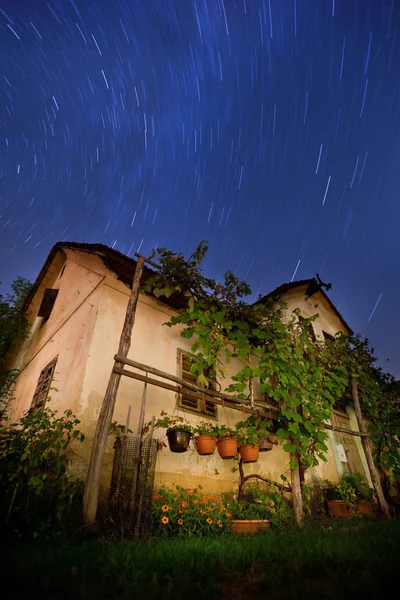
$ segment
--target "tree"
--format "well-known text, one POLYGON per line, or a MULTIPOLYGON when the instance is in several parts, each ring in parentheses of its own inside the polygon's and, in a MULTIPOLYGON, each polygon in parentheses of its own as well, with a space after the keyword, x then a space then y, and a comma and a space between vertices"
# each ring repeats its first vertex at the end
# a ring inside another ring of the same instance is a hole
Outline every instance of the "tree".
POLYGON ((32 287, 31 282, 19 276, 11 285, 11 293, 4 296, 0 294, 0 417, 2 416, 5 407, 10 398, 11 390, 17 374, 16 370, 6 370, 6 356, 16 345, 26 337, 28 328, 28 321, 26 316, 22 309, 23 304, 32 287))
POLYGON ((285 319, 283 304, 268 302, 249 304, 242 299, 252 293, 249 286, 229 272, 225 274, 222 284, 204 276, 200 267, 208 248, 206 242, 202 242, 187 261, 184 256, 162 248, 157 251, 159 270, 144 284, 144 290, 158 297, 168 297, 175 293, 182 294, 187 300, 187 307, 171 318, 165 326, 184 325, 181 336, 192 341, 191 350, 194 354, 191 370, 201 386, 207 387, 213 377, 225 378, 226 365, 236 356, 245 364, 232 378, 234 382, 226 388, 226 392, 235 394, 238 399, 252 398, 252 380, 259 377, 266 402, 273 402, 279 407, 277 436, 283 441, 283 448, 289 455, 294 510, 297 523, 301 526, 303 515, 300 469, 316 465, 320 459, 325 460, 327 451, 325 421, 331 417, 334 403, 341 398, 348 382, 348 373, 332 347, 312 340, 309 334, 310 319, 298 320, 298 311, 285 319))

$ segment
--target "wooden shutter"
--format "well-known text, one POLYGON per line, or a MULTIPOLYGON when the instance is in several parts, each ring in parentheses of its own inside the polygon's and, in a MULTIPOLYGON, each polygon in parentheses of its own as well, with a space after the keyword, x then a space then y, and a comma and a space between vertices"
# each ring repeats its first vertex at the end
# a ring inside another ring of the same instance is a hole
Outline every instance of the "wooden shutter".
MULTIPOLYGON (((337 443, 343 445, 344 450, 347 460, 347 462, 342 461, 342 465, 344 472, 365 474, 358 449, 356 444, 356 440, 355 436, 335 431, 334 436, 337 443)), ((347 415, 334 412, 332 416, 332 425, 342 428, 351 429, 349 416, 347 415)))
MULTIPOLYGON (((178 404, 180 408, 203 415, 216 418, 217 412, 216 405, 212 402, 210 398, 204 397, 204 404, 202 401, 202 394, 199 392, 193 392, 189 390, 183 390, 178 396, 178 404)), ((196 376, 190 372, 191 362, 191 354, 182 350, 178 350, 179 376, 184 380, 196 384, 196 376)), ((206 372, 205 374, 206 378, 208 376, 206 372)))
POLYGON ((45 321, 49 318, 51 313, 58 294, 59 289, 52 289, 48 288, 50 289, 46 289, 39 309, 38 316, 43 317, 45 321))
POLYGON ((31 410, 37 412, 42 409, 47 399, 48 394, 50 389, 57 361, 57 356, 41 371, 37 384, 31 405, 31 410))

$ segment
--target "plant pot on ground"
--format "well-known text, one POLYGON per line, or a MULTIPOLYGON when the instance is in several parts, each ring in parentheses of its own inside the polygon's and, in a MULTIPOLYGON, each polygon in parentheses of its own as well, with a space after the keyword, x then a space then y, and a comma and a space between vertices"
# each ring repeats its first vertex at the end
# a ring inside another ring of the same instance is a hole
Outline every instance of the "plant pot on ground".
POLYGON ((353 509, 352 504, 341 500, 327 501, 327 507, 329 516, 334 517, 347 518, 351 518, 353 515, 353 509))

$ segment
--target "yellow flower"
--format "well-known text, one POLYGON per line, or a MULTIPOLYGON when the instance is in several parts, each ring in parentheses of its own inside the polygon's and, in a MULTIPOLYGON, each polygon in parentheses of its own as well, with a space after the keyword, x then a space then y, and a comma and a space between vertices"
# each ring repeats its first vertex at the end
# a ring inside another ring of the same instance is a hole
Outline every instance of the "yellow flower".
POLYGON ((184 524, 183 523, 183 520, 182 519, 178 519, 177 523, 180 525, 184 524))
POLYGON ((206 522, 210 525, 214 522, 213 521, 211 518, 207 518, 206 522))
POLYGON ((164 512, 167 512, 169 510, 169 506, 167 505, 163 505, 161 510, 164 512))
POLYGON ((169 518, 165 516, 164 515, 161 519, 161 521, 163 524, 167 524, 169 522, 169 518))
POLYGON ((206 512, 202 507, 200 510, 200 514, 202 514, 202 515, 206 514, 206 512))
POLYGON ((178 514, 182 514, 183 510, 182 512, 182 509, 179 509, 178 512, 178 514))

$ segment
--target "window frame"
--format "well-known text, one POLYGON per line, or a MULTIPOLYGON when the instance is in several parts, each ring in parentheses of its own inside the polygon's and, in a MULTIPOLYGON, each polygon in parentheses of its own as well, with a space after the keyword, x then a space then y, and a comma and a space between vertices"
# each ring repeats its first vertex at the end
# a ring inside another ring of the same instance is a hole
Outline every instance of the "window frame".
MULTIPOLYGON (((207 419, 218 420, 218 412, 216 404, 212 403, 212 398, 205 396, 205 404, 209 406, 212 412, 210 412, 203 410, 201 404, 201 392, 193 392, 185 391, 184 393, 180 392, 176 394, 176 405, 177 409, 197 415, 207 419), (197 398, 197 408, 191 406, 183 403, 183 395, 191 396, 192 401, 197 398)), ((183 357, 194 357, 193 353, 181 348, 178 348, 177 355, 177 365, 178 377, 184 380, 183 357)), ((215 388, 216 379, 214 379, 211 385, 211 389, 215 388)), ((196 377, 191 374, 193 378, 192 383, 196 383, 196 377)))
POLYGON ((50 361, 41 371, 39 375, 33 396, 30 408, 30 411, 36 413, 43 409, 47 401, 49 393, 54 376, 56 366, 58 359, 58 355, 50 361))
POLYGON ((49 320, 58 296, 59 290, 58 288, 46 288, 38 311, 38 317, 42 318, 42 326, 49 320))

